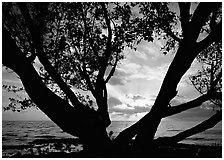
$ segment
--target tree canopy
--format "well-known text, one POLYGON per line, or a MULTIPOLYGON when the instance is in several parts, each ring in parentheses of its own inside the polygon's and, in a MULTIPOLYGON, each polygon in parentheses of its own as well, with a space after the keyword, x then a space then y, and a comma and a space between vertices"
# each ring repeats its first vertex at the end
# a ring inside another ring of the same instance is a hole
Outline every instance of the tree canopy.
MULTIPOLYGON (((179 10, 172 10, 171 3, 149 3, 145 2, 137 3, 130 2, 124 3, 98 3, 83 2, 69 3, 3 3, 3 65, 16 72, 23 83, 23 87, 3 85, 3 88, 9 91, 18 92, 25 90, 30 98, 18 100, 13 98, 7 109, 17 110, 15 104, 20 102, 22 110, 34 104, 39 108, 63 130, 82 139, 84 144, 88 151, 97 152, 95 144, 101 145, 100 149, 105 151, 112 146, 127 147, 131 139, 135 137, 134 145, 138 152, 146 151, 154 139, 155 133, 162 118, 173 115, 198 106, 208 100, 221 107, 222 81, 222 47, 221 32, 222 22, 221 3, 204 3, 194 4, 195 9, 193 10, 190 3, 178 3, 179 10), (143 40, 151 43, 155 38, 160 39, 165 45, 161 48, 164 54, 175 54, 164 79, 160 90, 154 104, 148 114, 131 126, 120 133, 112 143, 105 130, 111 124, 108 110, 108 101, 107 84, 113 75, 119 62, 126 57, 123 53, 124 48, 129 47, 136 50, 138 45, 143 40), (177 94, 177 86, 183 76, 196 58, 202 65, 202 69, 190 77, 190 81, 202 95, 194 100, 175 106, 170 106, 170 102, 177 94), (94 100, 88 96, 73 92, 73 88, 91 92, 94 100), (35 65, 36 60, 42 65, 39 69, 35 65), (90 136, 91 129, 97 130, 90 136), (93 101, 97 104, 95 109, 92 105, 93 101), (37 95, 37 90, 43 94, 37 95)), ((213 126, 221 120, 221 112, 217 112, 214 116, 199 125, 168 139, 168 142, 178 142, 190 135, 195 134, 213 126)))

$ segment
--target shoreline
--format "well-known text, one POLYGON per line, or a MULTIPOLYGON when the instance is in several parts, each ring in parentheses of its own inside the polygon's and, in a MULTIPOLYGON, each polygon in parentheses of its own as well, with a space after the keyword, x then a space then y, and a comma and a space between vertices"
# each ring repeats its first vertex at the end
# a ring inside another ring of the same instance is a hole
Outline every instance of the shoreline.
MULTIPOLYGON (((192 144, 176 143, 178 144, 168 145, 161 145, 155 148, 153 151, 145 153, 141 152, 137 153, 132 151, 132 149, 128 150, 123 151, 125 152, 98 155, 94 154, 89 155, 83 151, 81 150, 74 152, 66 153, 66 152, 62 150, 59 152, 51 152, 51 151, 35 155, 35 154, 31 152, 31 154, 22 154, 18 152, 18 153, 8 157, 9 156, 2 156, 2 158, 73 158, 95 158, 99 157, 104 158, 221 158, 222 156, 222 146, 218 146, 198 145, 192 144)), ((30 149, 35 149, 31 147, 30 149)), ((77 143, 76 146, 78 145, 77 143)))

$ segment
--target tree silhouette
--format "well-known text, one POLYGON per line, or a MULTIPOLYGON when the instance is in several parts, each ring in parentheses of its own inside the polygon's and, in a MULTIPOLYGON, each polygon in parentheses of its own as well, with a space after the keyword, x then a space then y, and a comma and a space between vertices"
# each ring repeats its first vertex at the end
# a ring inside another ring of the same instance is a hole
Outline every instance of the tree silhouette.
MULTIPOLYGON (((154 136, 162 118, 170 116, 200 105, 208 99, 221 106, 221 29, 222 25, 221 18, 221 3, 199 3, 192 15, 190 11, 191 3, 179 3, 179 16, 170 10, 168 3, 3 3, 3 27, 2 31, 3 43, 3 65, 11 69, 20 77, 24 88, 30 99, 17 100, 11 99, 12 105, 5 109, 15 109, 15 103, 20 103, 25 108, 33 103, 64 131, 81 139, 86 153, 105 154, 111 152, 120 152, 119 148, 127 147, 132 138, 136 137, 133 146, 136 152, 144 152, 150 150, 158 142, 170 142, 175 143, 187 137, 212 127, 221 120, 221 112, 219 112, 206 121, 173 137, 169 137, 164 140, 159 139, 155 140, 154 136), (148 114, 131 126, 123 131, 112 141, 105 130, 110 124, 107 100, 108 98, 106 85, 114 73, 119 60, 124 58, 122 52, 125 46, 135 49, 141 40, 152 41, 157 36, 166 40, 163 50, 165 55, 171 51, 176 52, 154 104, 148 114), (177 95, 176 88, 182 77, 189 68, 196 57, 203 63, 207 63, 211 66, 191 76, 191 82, 203 95, 189 102, 175 106, 169 106, 170 101, 177 95), (71 90, 74 86, 78 89, 91 92, 96 101, 97 107, 92 107, 93 100, 80 94, 76 94, 71 90), (34 61, 37 57, 43 67, 37 70, 34 65, 34 61), (139 16, 133 15, 132 10, 134 6, 138 8, 139 16), (180 22, 180 32, 174 27, 180 22)), ((16 92, 24 89, 5 85, 5 89, 16 92)))
MULTIPOLYGON (((156 130, 162 118, 173 115, 191 108, 196 107, 206 101, 210 99, 216 99, 221 100, 221 92, 214 90, 209 91, 204 95, 184 104, 177 106, 168 107, 171 100, 175 97, 177 93, 176 89, 179 82, 184 73, 189 69, 191 64, 198 54, 203 51, 207 48, 214 42, 220 41, 221 35, 221 24, 219 8, 221 4, 209 3, 200 3, 197 7, 192 16, 190 13, 190 3, 179 3, 180 15, 180 19, 182 31, 181 38, 176 36, 173 32, 171 34, 171 29, 165 27, 166 33, 176 41, 178 42, 178 48, 175 56, 169 68, 165 77, 161 88, 156 100, 152 108, 149 113, 136 123, 121 133, 117 138, 118 143, 122 143, 131 138, 136 136, 136 145, 142 150, 147 149, 148 144, 152 144, 156 130), (209 33, 205 39, 198 41, 200 34, 204 30, 204 26, 209 26, 209 33), (177 72, 177 68, 182 68, 180 69, 177 72), (209 25, 205 25, 207 21, 209 25), (213 5, 215 6, 208 6, 213 5)), ((221 119, 221 112, 216 114, 217 119, 215 122, 216 125, 221 119)), ((182 140, 181 138, 176 141, 182 140)), ((167 47, 169 48, 169 44, 167 47)))

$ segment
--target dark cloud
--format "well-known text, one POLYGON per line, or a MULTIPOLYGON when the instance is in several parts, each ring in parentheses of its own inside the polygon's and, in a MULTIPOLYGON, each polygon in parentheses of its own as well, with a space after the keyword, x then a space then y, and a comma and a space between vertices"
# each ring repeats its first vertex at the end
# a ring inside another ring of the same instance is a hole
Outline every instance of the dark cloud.
POLYGON ((114 97, 110 97, 108 100, 108 102, 109 106, 113 107, 114 106, 122 104, 122 102, 118 99, 114 97))
POLYGON ((133 95, 132 99, 135 100, 144 99, 146 98, 140 95, 133 95))

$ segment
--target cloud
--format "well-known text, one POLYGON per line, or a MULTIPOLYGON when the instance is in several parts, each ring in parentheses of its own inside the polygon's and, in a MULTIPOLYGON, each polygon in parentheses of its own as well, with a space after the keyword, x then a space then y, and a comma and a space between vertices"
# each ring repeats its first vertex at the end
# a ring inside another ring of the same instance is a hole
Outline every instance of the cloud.
POLYGON ((148 66, 152 68, 155 68, 160 66, 166 63, 167 64, 169 64, 173 59, 175 54, 174 53, 170 53, 166 55, 164 55, 162 49, 161 51, 162 44, 160 41, 156 40, 153 42, 151 42, 149 43, 145 41, 140 41, 142 42, 138 45, 136 53, 134 50, 128 49, 130 50, 125 50, 125 55, 127 55, 127 60, 128 58, 131 62, 135 62, 139 64, 148 66), (146 58, 147 56, 147 60, 146 58))
POLYGON ((131 75, 136 74, 140 71, 138 70, 141 69, 141 65, 136 63, 130 62, 129 60, 125 60, 121 62, 121 63, 117 68, 117 70, 126 74, 127 75, 131 75))
MULTIPOLYGON (((123 117, 127 119, 129 118, 126 118, 134 114, 141 113, 149 112, 151 107, 154 102, 155 101, 152 101, 153 98, 149 96, 150 97, 146 97, 139 94, 133 95, 135 94, 123 94, 115 92, 114 93, 108 100, 110 114, 115 113, 120 113, 119 116, 121 119, 121 116, 125 116, 123 117)), ((109 88, 113 88, 111 85, 109 88)))
POLYGON ((129 62, 131 61, 126 60, 118 67, 116 71, 117 75, 115 78, 120 76, 120 82, 121 80, 125 81, 135 79, 142 79, 149 80, 156 79, 162 81, 165 76, 166 73, 168 69, 168 64, 165 64, 155 68, 152 68, 146 65, 140 65, 135 63, 129 62))
POLYGON ((135 51, 135 55, 136 57, 144 60, 148 60, 148 58, 147 54, 143 53, 145 52, 135 51))
POLYGON ((123 96, 123 92, 121 91, 119 87, 111 85, 111 84, 108 83, 106 84, 107 88, 109 97, 113 97, 118 99, 119 101, 119 97, 122 97, 123 96))
POLYGON ((117 89, 118 88, 111 85, 107 84, 107 85, 109 96, 108 103, 109 101, 110 106, 112 106, 112 107, 116 105, 125 104, 134 107, 136 106, 141 107, 147 107, 147 108, 152 105, 153 105, 154 101, 154 97, 150 97, 152 96, 150 95, 145 96, 138 94, 135 95, 130 93, 128 94, 123 93, 117 89))
POLYGON ((126 82, 122 77, 114 76, 110 79, 109 84, 114 85, 125 85, 125 81, 126 82))
POLYGON ((21 80, 17 77, 19 77, 15 72, 10 69, 6 69, 5 67, 2 67, 2 82, 3 84, 7 83, 7 84, 20 86, 22 85, 21 80))
POLYGON ((133 59, 136 60, 136 58, 140 60, 146 61, 147 59, 148 61, 148 54, 147 54, 144 52, 138 50, 134 50, 129 48, 125 48, 124 52, 128 57, 133 59))
POLYGON ((123 104, 122 103, 120 100, 114 97, 109 97, 108 102, 109 105, 110 103, 110 106, 115 106, 123 104))
MULTIPOLYGON (((126 78, 131 74, 132 74, 131 70, 127 71, 123 71, 125 70, 119 68, 119 66, 118 66, 115 71, 114 74, 109 81, 109 84, 112 85, 121 85, 119 86, 125 85, 128 81, 129 83, 129 79, 126 78)), ((109 74, 110 69, 108 69, 106 74, 109 74)), ((134 68, 137 66, 132 66, 132 68, 134 68)))
POLYGON ((160 50, 161 46, 158 46, 157 44, 158 42, 149 43, 145 41, 142 41, 138 47, 138 51, 145 54, 149 57, 149 61, 151 58, 151 60, 155 60, 159 58, 162 54, 160 50))
POLYGON ((125 104, 120 104, 113 107, 113 108, 121 110, 134 110, 135 108, 129 105, 125 104))
POLYGON ((2 83, 8 83, 16 85, 21 85, 21 81, 18 79, 2 79, 2 83))
POLYGON ((118 112, 112 112, 110 115, 111 120, 114 121, 114 120, 117 121, 137 121, 147 114, 148 112, 137 113, 133 114, 129 114, 118 112))
POLYGON ((146 99, 139 94, 135 95, 132 95, 132 98, 135 100, 140 100, 138 99, 142 100, 140 99, 146 99))
POLYGON ((153 104, 155 102, 151 101, 151 98, 147 98, 143 96, 138 94, 138 95, 129 94, 125 94, 122 98, 121 96, 121 101, 126 104, 134 107, 138 106, 139 107, 147 107, 147 108, 153 104), (136 98, 137 97, 139 98, 136 98))

